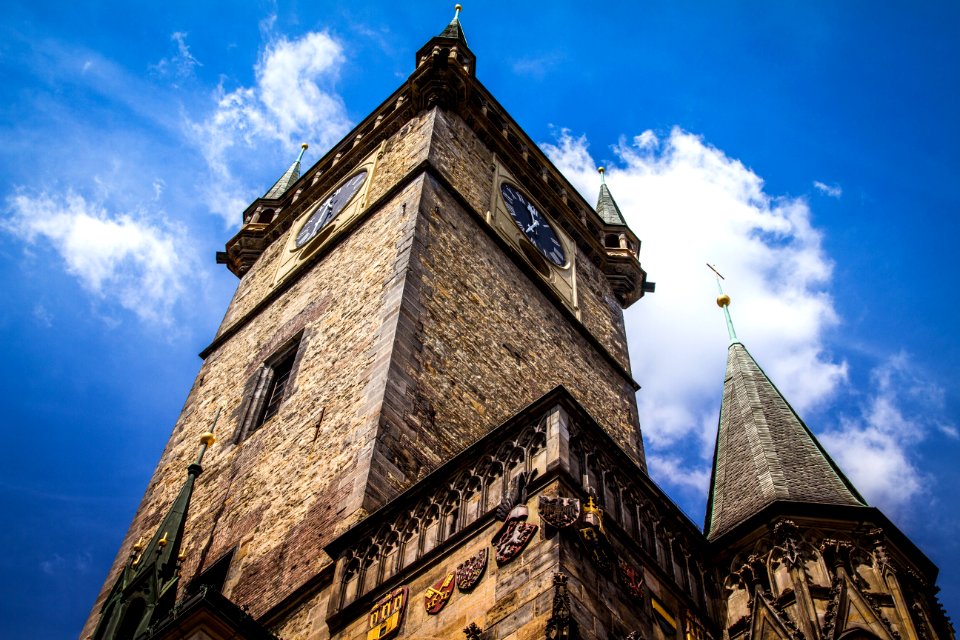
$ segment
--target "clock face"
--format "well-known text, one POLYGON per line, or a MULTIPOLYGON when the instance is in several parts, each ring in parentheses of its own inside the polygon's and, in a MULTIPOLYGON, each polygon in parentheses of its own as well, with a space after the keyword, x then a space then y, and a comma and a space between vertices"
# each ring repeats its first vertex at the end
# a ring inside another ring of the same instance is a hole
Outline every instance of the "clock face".
POLYGON ((313 212, 301 228, 296 237, 296 243, 295 247, 299 249, 312 239, 332 220, 336 217, 351 200, 366 180, 367 170, 362 170, 339 184, 313 212))
POLYGON ((504 183, 501 187, 501 194, 508 210, 516 223, 530 241, 544 257, 554 264, 561 267, 566 264, 566 258, 562 245, 547 219, 536 207, 527 196, 510 184, 504 183))

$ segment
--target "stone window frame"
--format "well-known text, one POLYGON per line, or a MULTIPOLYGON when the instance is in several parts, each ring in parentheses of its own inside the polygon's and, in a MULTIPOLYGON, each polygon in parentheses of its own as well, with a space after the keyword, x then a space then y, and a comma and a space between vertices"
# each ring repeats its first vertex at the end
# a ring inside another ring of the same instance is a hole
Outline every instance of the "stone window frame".
POLYGON ((237 430, 235 440, 237 444, 243 442, 279 412, 279 407, 289 398, 298 367, 303 335, 301 331, 263 362, 254 374, 249 384, 241 421, 237 430), (277 371, 287 374, 283 381, 284 387, 273 411, 268 414, 269 402, 276 391, 277 371))

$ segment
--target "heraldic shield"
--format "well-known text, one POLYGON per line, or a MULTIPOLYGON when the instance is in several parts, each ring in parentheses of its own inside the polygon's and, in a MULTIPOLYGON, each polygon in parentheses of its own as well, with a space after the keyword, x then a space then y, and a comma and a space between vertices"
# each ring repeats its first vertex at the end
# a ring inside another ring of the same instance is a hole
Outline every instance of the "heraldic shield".
POLYGON ((498 566, 505 565, 515 558, 524 548, 528 544, 539 527, 514 518, 507 523, 502 534, 495 543, 496 551, 495 558, 498 566))
POLYGON ((424 603, 427 613, 433 615, 438 614, 444 607, 451 597, 455 584, 455 577, 454 573, 449 573, 441 580, 432 586, 427 588, 424 598, 424 603))
POLYGON ((540 496, 539 499, 538 509, 540 517, 544 523, 558 529, 570 526, 576 522, 580 516, 580 503, 579 499, 571 498, 540 496))
POLYGON ((393 591, 371 608, 368 618, 368 627, 367 640, 384 640, 394 637, 399 631, 406 605, 408 592, 406 585, 393 591))
POLYGON ((618 561, 619 574, 621 583, 633 599, 639 601, 643 599, 644 595, 644 583, 642 570, 633 566, 623 559, 621 557, 618 561))
POLYGON ((466 592, 470 591, 477 585, 484 573, 487 565, 488 555, 488 551, 485 547, 475 555, 459 565, 456 570, 456 584, 458 589, 462 592, 466 592))

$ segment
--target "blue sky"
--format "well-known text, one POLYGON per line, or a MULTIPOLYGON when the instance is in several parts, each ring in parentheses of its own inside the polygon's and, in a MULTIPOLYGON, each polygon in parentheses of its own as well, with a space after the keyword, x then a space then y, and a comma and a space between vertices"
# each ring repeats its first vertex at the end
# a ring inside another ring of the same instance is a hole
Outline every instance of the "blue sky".
MULTIPOLYGON (((643 243, 641 259, 659 289, 626 312, 634 374, 643 386, 638 398, 652 474, 696 521, 702 520, 727 341, 706 261, 725 273, 739 335, 860 489, 939 564, 947 613, 960 611, 960 551, 958 516, 960 397, 953 382, 960 364, 959 313, 956 293, 960 158, 960 5, 949 1, 911 6, 869 2, 663 2, 613 4, 476 2, 461 15, 481 80, 592 202, 598 188, 595 166, 605 164, 609 186, 643 243)), ((0 27, 0 239, 0 336, 7 365, 0 370, 6 408, 0 457, 0 637, 58 638, 78 634, 199 366, 198 352, 209 342, 237 282, 213 257, 235 230, 245 204, 265 191, 309 141, 308 166, 394 90, 412 70, 414 51, 450 21, 453 3, 166 3, 151 8, 132 3, 8 3, 0 27)))

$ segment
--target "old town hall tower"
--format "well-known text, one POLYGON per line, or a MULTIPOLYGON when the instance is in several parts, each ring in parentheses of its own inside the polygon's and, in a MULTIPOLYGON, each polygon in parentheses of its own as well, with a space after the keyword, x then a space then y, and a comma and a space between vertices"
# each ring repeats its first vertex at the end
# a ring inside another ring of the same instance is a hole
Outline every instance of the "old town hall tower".
POLYGON ((697 640, 729 638, 930 640, 954 634, 935 597, 936 567, 878 511, 866 504, 732 332, 707 524, 702 533, 647 476, 622 310, 655 289, 638 261, 640 245, 605 184, 595 207, 583 199, 476 78, 476 62, 457 17, 416 53, 415 70, 403 85, 312 167, 301 172, 301 159, 243 213, 243 226, 216 258, 241 279, 213 342, 201 354, 204 362, 82 636, 102 640, 145 638, 251 638, 384 640, 391 638, 697 640))

